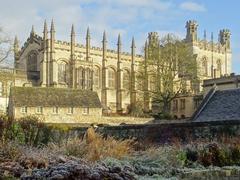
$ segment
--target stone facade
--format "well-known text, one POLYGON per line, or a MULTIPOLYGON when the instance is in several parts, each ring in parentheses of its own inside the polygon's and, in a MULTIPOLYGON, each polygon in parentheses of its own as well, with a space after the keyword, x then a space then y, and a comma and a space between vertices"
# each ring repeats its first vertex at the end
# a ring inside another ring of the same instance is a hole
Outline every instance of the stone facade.
POLYGON ((26 74, 24 71, 12 69, 10 68, 1 67, 3 68, 0 68, 0 114, 4 114, 7 112, 9 97, 10 92, 10 88, 14 86, 24 86, 31 85, 31 83, 27 81, 26 74))
POLYGON ((16 107, 12 106, 13 108, 13 112, 12 113, 14 117, 19 118, 27 116, 25 115, 32 116, 30 115, 37 116, 46 123, 80 123, 93 122, 96 117, 101 117, 102 113, 102 109, 100 108, 73 108, 71 111, 69 107, 58 107, 58 112, 55 112, 54 109, 56 107, 41 107, 42 110, 39 110, 40 107, 27 107, 26 111, 22 111, 24 110, 22 109, 26 107, 16 107))
MULTIPOLYGON (((119 34, 117 45, 117 51, 107 49, 107 39, 105 31, 103 34, 102 47, 91 47, 90 29, 87 30, 86 41, 85 45, 76 43, 76 39, 74 26, 72 26, 70 37, 70 42, 56 40, 55 35, 56 33, 54 23, 51 23, 50 31, 48 31, 47 23, 45 21, 44 26, 43 36, 37 35, 33 28, 29 37, 20 50, 17 39, 15 42, 14 48, 15 56, 15 69, 19 69, 26 72, 27 76, 27 80, 31 82, 33 86, 44 87, 70 88, 77 89, 89 89, 97 92, 102 104, 104 112, 121 113, 127 113, 129 107, 134 106, 138 102, 142 102, 144 109, 151 109, 151 102, 148 96, 144 94, 138 84, 140 84, 137 78, 139 63, 143 62, 146 58, 135 53, 135 43, 132 39, 131 53, 122 52, 122 47, 121 38, 119 34)), ((219 77, 223 75, 231 73, 231 59, 230 36, 229 30, 221 30, 219 34, 219 42, 213 42, 213 35, 211 42, 207 41, 205 32, 204 40, 200 40, 197 36, 197 30, 198 24, 194 21, 188 21, 186 25, 187 32, 186 37, 183 41, 190 44, 192 48, 191 53, 195 55, 199 65, 198 74, 201 80, 200 84, 195 92, 190 91, 186 97, 182 96, 177 99, 183 103, 181 99, 185 99, 184 110, 173 112, 173 114, 178 117, 182 115, 189 118, 194 111, 193 104, 196 104, 194 97, 202 91, 201 86, 202 80, 215 77, 219 77)), ((150 79, 143 85, 147 92, 150 87, 150 79)), ((150 38, 155 33, 148 33, 150 38)))
POLYGON ((45 122, 50 123, 83 123, 86 119, 90 122, 92 122, 94 118, 102 116, 102 107, 98 96, 96 92, 88 90, 84 90, 63 88, 32 87, 12 87, 10 92, 9 105, 8 112, 10 117, 17 119, 26 116, 30 116, 32 115, 37 116, 45 122))
MULTIPOLYGON (((187 93, 185 100, 183 100, 184 95, 177 98, 173 101, 171 106, 173 113, 174 117, 191 117, 201 102, 203 93, 203 89, 202 85, 204 80, 216 78, 219 78, 230 75, 232 71, 232 55, 230 43, 230 31, 227 29, 220 30, 218 37, 218 41, 216 44, 213 39, 214 39, 212 32, 211 35, 211 41, 208 41, 207 38, 206 31, 204 31, 204 38, 199 40, 198 35, 198 25, 196 21, 189 20, 186 24, 187 33, 186 35, 185 42, 190 44, 191 48, 192 54, 196 56, 196 60, 198 65, 198 71, 197 71, 200 82, 197 86, 188 92, 187 93), (184 107, 186 108, 181 108, 181 106, 184 107)), ((191 87, 190 82, 188 87, 191 87)))

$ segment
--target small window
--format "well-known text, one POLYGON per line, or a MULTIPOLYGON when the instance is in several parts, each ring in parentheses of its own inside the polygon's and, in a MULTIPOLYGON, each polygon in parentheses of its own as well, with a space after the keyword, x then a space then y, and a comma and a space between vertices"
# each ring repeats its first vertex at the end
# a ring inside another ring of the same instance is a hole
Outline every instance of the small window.
POLYGON ((73 107, 69 107, 68 110, 68 114, 73 114, 73 107))
POLYGON ((87 115, 88 113, 89 115, 89 108, 83 108, 83 114, 87 115))
POLYGON ((39 106, 40 107, 37 107, 36 111, 38 114, 42 114, 43 112, 43 107, 39 106))
POLYGON ((53 107, 53 114, 58 114, 58 107, 53 107))
POLYGON ((21 113, 27 113, 27 107, 25 106, 23 107, 21 107, 21 113))
POLYGON ((181 99, 180 102, 180 108, 181 110, 185 110, 185 108, 186 104, 185 106, 186 102, 185 99, 181 99))

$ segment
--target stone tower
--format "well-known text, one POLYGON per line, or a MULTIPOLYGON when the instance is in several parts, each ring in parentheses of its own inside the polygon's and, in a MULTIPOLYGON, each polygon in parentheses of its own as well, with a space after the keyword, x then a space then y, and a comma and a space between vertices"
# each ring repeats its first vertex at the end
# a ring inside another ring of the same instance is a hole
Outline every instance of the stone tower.
POLYGON ((186 26, 187 32, 186 37, 186 41, 189 42, 196 42, 198 40, 197 33, 198 24, 197 23, 195 20, 189 20, 188 22, 187 20, 186 26))
POLYGON ((220 30, 219 34, 219 38, 220 42, 224 47, 225 45, 227 49, 230 49, 230 37, 231 35, 230 30, 226 29, 222 29, 224 30, 220 30))

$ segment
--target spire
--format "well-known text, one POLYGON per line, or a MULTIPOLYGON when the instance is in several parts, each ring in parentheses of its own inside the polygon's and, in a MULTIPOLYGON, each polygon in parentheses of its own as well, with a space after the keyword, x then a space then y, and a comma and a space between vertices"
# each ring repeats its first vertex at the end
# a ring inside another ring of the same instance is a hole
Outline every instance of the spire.
POLYGON ((31 33, 29 34, 34 35, 35 35, 34 25, 32 25, 31 33))
POLYGON ((54 22, 52 18, 51 24, 51 28, 50 31, 53 32, 55 32, 54 22))
POLYGON ((90 31, 88 26, 87 30, 86 39, 86 60, 89 61, 90 59, 90 46, 91 48, 90 41, 90 31))
POLYGON ((44 28, 43 33, 44 39, 47 39, 48 34, 47 23, 45 19, 44 24, 44 28))
POLYGON ((132 44, 131 48, 136 48, 135 44, 135 40, 133 36, 132 40, 132 44))
POLYGON ((71 36, 75 36, 75 33, 74 24, 72 24, 71 32, 71 36))
POLYGON ((88 26, 87 30, 86 39, 90 39, 90 30, 88 26))
POLYGON ((19 42, 17 36, 15 36, 14 43, 14 45, 18 45, 19 42))
POLYGON ((211 42, 213 42, 213 32, 211 32, 211 42))
POLYGON ((44 25, 44 31, 42 32, 47 32, 48 31, 47 28, 47 23, 45 18, 44 25))
POLYGON ((205 29, 204 31, 204 38, 205 42, 207 38, 207 34, 205 29))
POLYGON ((103 36, 103 42, 107 42, 106 35, 106 31, 104 29, 103 36))
POLYGON ((121 35, 119 33, 118 37, 118 41, 117 45, 120 46, 121 44, 121 35))
POLYGON ((15 36, 14 43, 14 52, 16 53, 19 49, 19 41, 17 37, 18 36, 15 36))

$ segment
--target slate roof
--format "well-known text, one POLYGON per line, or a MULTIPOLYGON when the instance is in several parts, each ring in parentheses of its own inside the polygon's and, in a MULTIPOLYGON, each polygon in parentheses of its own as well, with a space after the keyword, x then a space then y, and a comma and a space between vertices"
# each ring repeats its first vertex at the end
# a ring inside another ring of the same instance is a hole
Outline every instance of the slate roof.
POLYGON ((10 95, 10 99, 14 106, 21 107, 19 106, 37 107, 35 106, 50 107, 54 106, 63 107, 82 107, 97 108, 101 108, 101 104, 98 96, 96 92, 89 90, 67 89, 69 88, 57 88, 49 87, 51 88, 37 87, 12 87, 11 90, 10 95))
POLYGON ((238 87, 237 89, 219 90, 209 92, 213 94, 208 94, 194 115, 193 114, 192 120, 195 121, 199 122, 210 121, 217 121, 236 120, 240 120, 240 90, 238 87))

